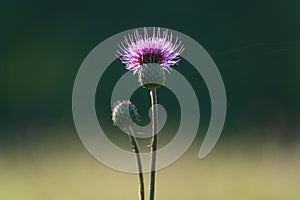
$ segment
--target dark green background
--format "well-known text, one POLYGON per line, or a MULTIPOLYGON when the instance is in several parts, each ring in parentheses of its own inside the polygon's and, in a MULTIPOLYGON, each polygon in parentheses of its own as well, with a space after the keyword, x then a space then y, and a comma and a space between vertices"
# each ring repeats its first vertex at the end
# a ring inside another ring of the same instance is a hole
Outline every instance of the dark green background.
MULTIPOLYGON (((291 141, 299 134, 300 109, 299 105, 300 99, 300 51, 299 47, 300 37, 300 1, 119 1, 39 1, 35 0, 27 1, 18 1, 0 1, 0 21, 1 27, 0 36, 0 135, 1 143, 11 143, 11 138, 17 139, 31 136, 36 128, 69 127, 73 136, 76 134, 72 119, 71 100, 73 83, 78 69, 86 56, 94 47, 107 38, 122 31, 138 27, 149 26, 158 26, 173 29, 186 34, 198 41, 209 53, 217 65, 223 77, 228 97, 228 115, 225 126, 223 138, 234 136, 244 137, 249 136, 260 139, 271 135, 291 141)), ((197 96, 203 98, 201 105, 204 120, 203 129, 207 126, 207 122, 209 118, 209 99, 205 85, 198 75, 180 68, 187 76, 191 82, 200 83, 197 89, 197 96)), ((99 100, 97 108, 101 114, 101 106, 110 106, 109 103, 104 104, 99 100)), ((123 70, 120 62, 116 61, 113 65, 123 70)), ((189 64, 184 61, 181 67, 189 64)), ((96 96, 101 96, 100 90, 96 96)), ((108 120, 107 125, 112 126, 108 120)))

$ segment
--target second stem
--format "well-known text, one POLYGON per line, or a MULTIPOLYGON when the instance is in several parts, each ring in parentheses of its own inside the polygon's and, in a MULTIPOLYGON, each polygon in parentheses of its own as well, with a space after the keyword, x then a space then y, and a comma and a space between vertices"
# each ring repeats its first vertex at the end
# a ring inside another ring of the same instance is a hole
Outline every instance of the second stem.
POLYGON ((140 149, 137 141, 135 137, 134 133, 131 126, 130 128, 129 126, 129 136, 133 149, 133 150, 136 155, 136 159, 138 168, 139 182, 139 198, 140 200, 144 200, 145 199, 144 188, 144 183, 143 174, 142 163, 140 155, 140 149))

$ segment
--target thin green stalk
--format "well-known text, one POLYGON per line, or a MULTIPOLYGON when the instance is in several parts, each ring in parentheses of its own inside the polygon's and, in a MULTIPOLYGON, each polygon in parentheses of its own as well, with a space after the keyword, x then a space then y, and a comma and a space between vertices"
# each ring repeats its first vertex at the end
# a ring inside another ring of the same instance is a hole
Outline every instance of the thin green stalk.
POLYGON ((152 157, 151 158, 151 173, 150 192, 150 200, 154 200, 155 188, 155 183, 156 165, 156 159, 157 141, 157 127, 158 121, 157 123, 158 118, 157 107, 157 99, 156 88, 151 88, 150 93, 151 97, 152 111, 152 136, 151 153, 152 157))
POLYGON ((136 157, 137 164, 138 168, 139 184, 139 198, 140 200, 144 200, 145 198, 144 189, 144 185, 143 172, 141 159, 140 154, 139 146, 137 141, 134 135, 134 133, 131 127, 129 127, 129 135, 130 141, 132 145, 133 152, 135 153, 136 157))

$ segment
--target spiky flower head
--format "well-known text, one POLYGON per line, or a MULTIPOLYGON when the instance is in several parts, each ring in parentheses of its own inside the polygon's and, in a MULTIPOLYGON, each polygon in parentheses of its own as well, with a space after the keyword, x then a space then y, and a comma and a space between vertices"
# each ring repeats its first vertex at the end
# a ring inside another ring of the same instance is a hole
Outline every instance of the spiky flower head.
POLYGON ((114 105, 112 109, 112 118, 114 125, 115 125, 122 129, 125 128, 127 128, 135 123, 139 120, 139 115, 136 106, 129 100, 121 100, 123 101, 118 101, 114 103, 114 105))
POLYGON ((149 36, 145 27, 144 29, 144 37, 135 29, 134 33, 124 37, 124 41, 119 45, 120 51, 117 52, 120 59, 122 63, 126 65, 126 69, 133 71, 134 74, 138 72, 139 77, 139 81, 144 87, 148 88, 157 87, 164 84, 165 80, 165 71, 170 72, 172 66, 176 64, 180 61, 180 55, 184 50, 183 46, 179 40, 177 36, 174 42, 172 33, 169 34, 167 29, 163 30, 162 35, 159 27, 156 32, 154 27, 152 35, 153 36, 149 36))
POLYGON ((172 33, 169 34, 167 29, 163 30, 162 35, 159 27, 156 32, 154 27, 152 35, 153 36, 149 36, 145 27, 144 30, 144 37, 136 29, 133 34, 128 34, 128 37, 124 36, 124 41, 119 45, 120 51, 117 51, 119 57, 122 63, 126 65, 126 69, 133 71, 135 73, 141 68, 143 64, 152 63, 156 63, 160 65, 165 70, 169 72, 171 70, 171 66, 177 64, 180 60, 179 56, 184 50, 183 46, 176 36, 174 43, 172 33))

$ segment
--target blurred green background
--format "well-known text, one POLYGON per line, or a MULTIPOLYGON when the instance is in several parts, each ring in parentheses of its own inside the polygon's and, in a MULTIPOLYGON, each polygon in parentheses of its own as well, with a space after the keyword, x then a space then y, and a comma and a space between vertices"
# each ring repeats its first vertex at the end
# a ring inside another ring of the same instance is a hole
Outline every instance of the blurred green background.
MULTIPOLYGON (((158 173, 157 199, 288 199, 295 200, 300 198, 298 189, 300 177, 299 139, 300 125, 300 86, 299 82, 300 74, 300 2, 296 1, 118 1, 25 1, 0 1, 0 92, 0 199, 8 200, 23 199, 137 199, 137 189, 136 176, 111 170, 97 161, 84 149, 77 135, 72 118, 71 99, 73 83, 81 63, 92 49, 107 38, 122 31, 134 28, 148 26, 158 26, 173 29, 186 34, 199 42, 211 56, 219 68, 227 91, 228 107, 226 123, 221 137, 216 147, 208 157, 202 160, 197 160, 197 154, 210 118, 210 102, 206 86, 201 77, 189 65, 185 60, 176 68, 185 75, 193 86, 199 99, 202 119, 196 140, 188 151, 178 162, 158 173)), ((100 123, 108 130, 110 139, 125 149, 129 149, 127 137, 115 128, 110 120, 110 101, 107 95, 117 78, 126 71, 117 59, 106 71, 106 77, 101 80, 97 93, 96 106, 100 123)), ((166 134, 161 146, 172 138, 176 131, 178 109, 177 100, 169 101, 171 93, 164 89, 160 90, 160 100, 172 117, 164 130, 166 134)), ((132 97, 138 106, 148 102, 148 107, 141 108, 142 126, 150 122, 147 113, 150 105, 146 92, 140 88, 132 97)))

